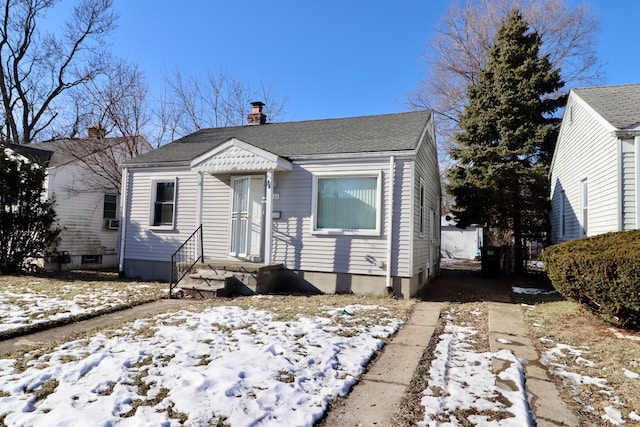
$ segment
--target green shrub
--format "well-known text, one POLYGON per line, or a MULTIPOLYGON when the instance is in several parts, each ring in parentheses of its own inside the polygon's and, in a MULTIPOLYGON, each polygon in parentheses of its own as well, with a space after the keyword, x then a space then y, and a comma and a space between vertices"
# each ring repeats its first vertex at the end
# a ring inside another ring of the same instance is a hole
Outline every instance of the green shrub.
POLYGON ((612 233, 566 242, 546 248, 541 257, 548 274, 556 290, 566 297, 578 301, 607 320, 627 327, 640 328, 640 230, 612 233))

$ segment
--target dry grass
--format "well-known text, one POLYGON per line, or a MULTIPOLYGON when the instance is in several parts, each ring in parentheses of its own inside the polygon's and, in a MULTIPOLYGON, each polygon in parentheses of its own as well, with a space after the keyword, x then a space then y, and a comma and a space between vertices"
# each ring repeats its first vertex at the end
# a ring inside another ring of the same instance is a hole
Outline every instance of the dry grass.
POLYGON ((18 316, 20 320, 15 327, 0 329, 0 337, 5 338, 95 316, 100 314, 134 306, 138 304, 159 299, 167 295, 167 284, 158 282, 140 282, 119 279, 117 273, 72 271, 53 275, 30 275, 0 276, 0 322, 15 324, 11 317, 18 316))
POLYGON ((565 344, 584 351, 581 356, 567 354, 557 361, 567 366, 570 372, 589 377, 606 379, 605 388, 586 384, 574 385, 551 373, 564 399, 579 418, 581 425, 602 425, 607 423, 601 418, 605 407, 612 405, 619 410, 626 421, 626 426, 640 425, 640 422, 629 420, 629 413, 633 411, 640 415, 640 379, 625 376, 625 369, 634 373, 640 373, 640 332, 622 329, 609 324, 581 308, 579 304, 556 297, 519 297, 523 302, 532 306, 525 306, 525 317, 528 321, 531 333, 538 351, 541 355, 553 348, 558 344, 565 344), (618 338, 616 334, 637 339, 618 338), (593 363, 585 363, 581 357, 593 363))

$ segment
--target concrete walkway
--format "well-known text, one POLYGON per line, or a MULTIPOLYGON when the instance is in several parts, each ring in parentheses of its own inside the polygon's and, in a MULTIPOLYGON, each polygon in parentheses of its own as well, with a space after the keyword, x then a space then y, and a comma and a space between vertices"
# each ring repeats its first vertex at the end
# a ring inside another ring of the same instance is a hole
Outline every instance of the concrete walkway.
POLYGON ((321 425, 326 426, 391 426, 390 422, 412 378, 425 349, 430 340, 439 317, 443 302, 419 302, 415 307, 408 321, 385 347, 378 359, 346 398, 333 408, 327 415, 321 425))
MULTIPOLYGON (((391 421, 401 401, 433 333, 445 301, 489 301, 489 326, 490 348, 493 353, 506 348, 518 357, 528 361, 524 364, 527 391, 531 397, 531 405, 537 427, 566 426, 579 426, 578 420, 563 402, 553 381, 549 379, 544 368, 539 362, 539 355, 530 339, 521 306, 511 303, 511 290, 504 282, 479 278, 477 274, 466 270, 444 270, 442 276, 425 289, 422 302, 418 303, 407 322, 385 347, 375 363, 346 398, 332 408, 323 421, 321 426, 392 426, 391 421)), ((507 362, 494 358, 493 368, 496 375, 508 367, 507 362)), ((498 385, 508 390, 513 389, 510 385, 498 380, 498 385)))

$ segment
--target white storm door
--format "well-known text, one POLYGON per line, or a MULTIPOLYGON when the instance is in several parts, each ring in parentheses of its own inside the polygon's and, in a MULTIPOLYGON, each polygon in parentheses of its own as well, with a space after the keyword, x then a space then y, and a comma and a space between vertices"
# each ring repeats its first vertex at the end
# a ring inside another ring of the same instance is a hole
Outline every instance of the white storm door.
POLYGON ((246 177, 235 177, 231 179, 232 201, 231 217, 230 256, 246 258, 252 261, 262 261, 263 225, 264 177, 246 177))
POLYGON ((233 177, 231 181, 232 202, 230 223, 230 255, 238 257, 245 257, 247 253, 247 244, 249 221, 249 203, 250 177, 233 177))

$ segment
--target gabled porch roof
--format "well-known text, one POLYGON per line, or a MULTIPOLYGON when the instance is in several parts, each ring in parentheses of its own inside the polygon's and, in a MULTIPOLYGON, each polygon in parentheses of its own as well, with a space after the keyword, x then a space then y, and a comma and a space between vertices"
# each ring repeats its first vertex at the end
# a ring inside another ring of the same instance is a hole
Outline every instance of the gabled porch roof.
POLYGON ((242 141, 236 138, 231 138, 230 140, 202 154, 191 161, 190 165, 191 171, 214 174, 219 173, 272 171, 291 171, 293 167, 291 162, 280 157, 272 153, 242 141))

